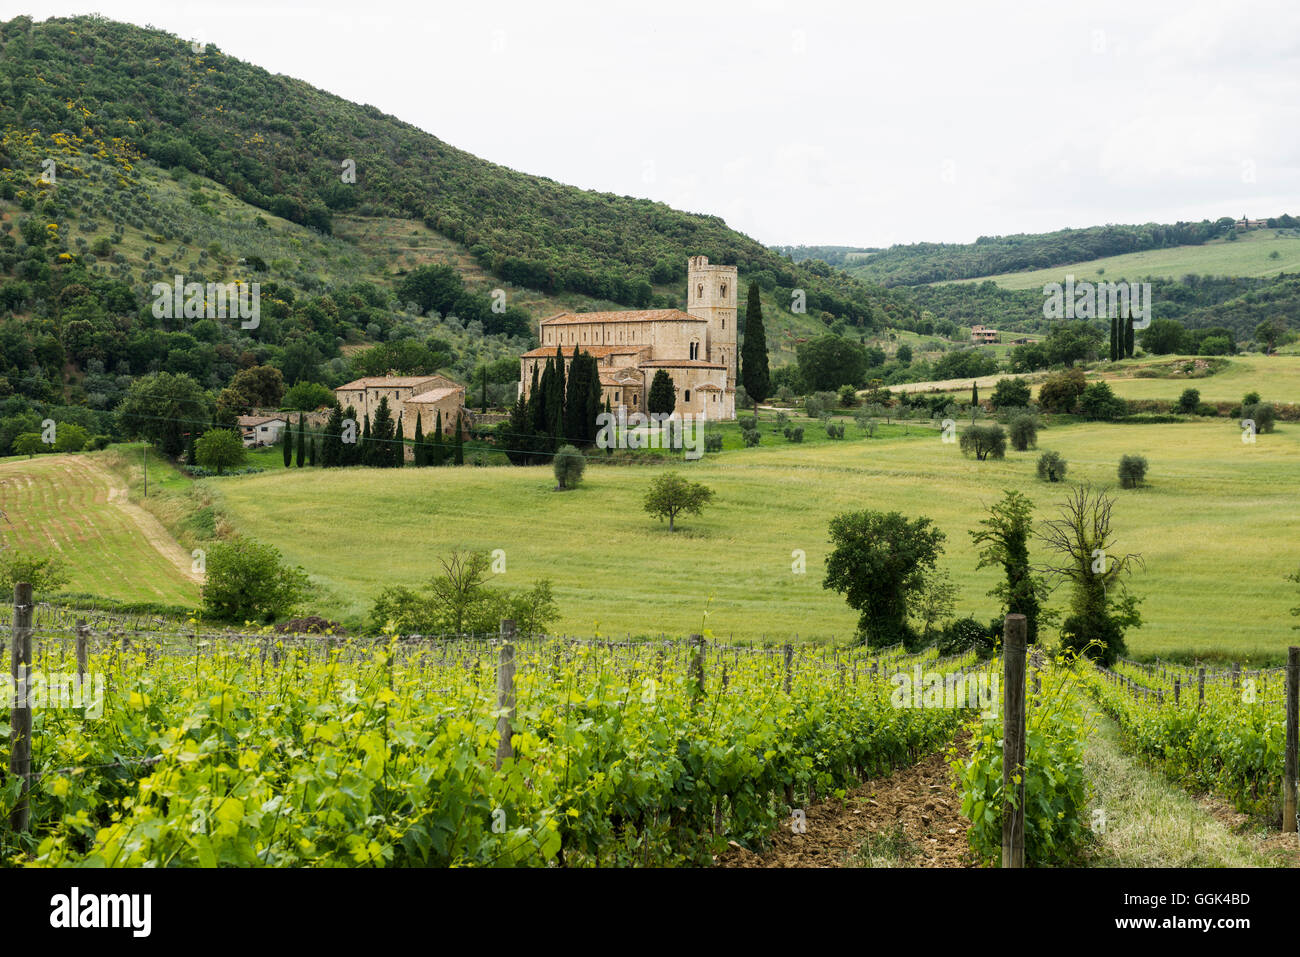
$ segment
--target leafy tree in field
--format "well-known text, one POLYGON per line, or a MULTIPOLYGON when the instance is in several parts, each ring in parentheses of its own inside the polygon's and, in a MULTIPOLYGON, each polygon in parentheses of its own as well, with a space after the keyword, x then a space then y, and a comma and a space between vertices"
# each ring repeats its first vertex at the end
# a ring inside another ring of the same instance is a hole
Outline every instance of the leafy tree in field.
POLYGON ((867 510, 839 515, 831 521, 829 529, 833 549, 827 560, 827 569, 823 587, 844 594, 849 606, 860 612, 857 637, 871 647, 887 646, 902 642, 912 649, 918 646, 920 638, 907 622, 909 599, 924 588, 927 574, 934 569, 946 537, 925 516, 909 521, 901 513, 867 510))
POLYGON ((1095 492, 1087 486, 1078 486, 1061 507, 1060 518, 1044 523, 1037 536, 1050 553, 1043 570, 1050 584, 1068 583, 1071 588, 1067 617, 1061 627, 1061 646, 1111 665, 1125 650, 1124 631, 1141 626, 1141 618, 1137 610, 1138 599, 1128 593, 1121 576, 1130 574, 1132 565, 1142 563, 1141 555, 1132 554, 1118 556, 1111 524, 1111 513, 1114 502, 1104 491, 1095 492))
POLYGON ((959 438, 959 444, 963 453, 975 455, 977 459, 982 461, 990 458, 1001 459, 1005 457, 1006 445, 1006 432, 999 424, 975 424, 964 430, 959 438))
POLYGON ((158 372, 133 380, 118 410, 122 427, 127 436, 142 438, 155 444, 166 454, 174 458, 184 450, 183 432, 203 427, 211 419, 211 407, 207 397, 197 382, 188 375, 158 372))
POLYGON ((1029 383, 1021 378, 1005 378, 998 381, 995 386, 990 401, 994 409, 1009 408, 1023 408, 1029 406, 1031 398, 1031 391, 1029 383))
POLYGON ((1030 448, 1036 446, 1037 432, 1037 424, 1035 418, 1030 414, 1024 414, 1014 417, 1009 426, 1009 435, 1012 447, 1018 451, 1026 451, 1030 448))
POLYGON ((1256 432, 1261 434, 1274 432, 1275 427, 1276 413, 1272 404, 1255 401, 1255 403, 1243 405, 1242 412, 1242 418, 1254 421, 1256 432))
POLYGON ((1188 388, 1182 392, 1176 406, 1176 411, 1187 414, 1195 414, 1200 404, 1200 393, 1197 389, 1188 388))
POLYGON ((957 599, 961 589, 954 583, 946 570, 937 570, 925 576, 923 586, 908 596, 910 616, 921 623, 920 638, 922 644, 929 644, 934 636, 934 625, 947 619, 955 612, 957 599))
POLYGON ((811 391, 833 391, 846 384, 860 386, 866 378, 867 360, 865 348, 861 344, 850 339, 832 335, 824 335, 797 346, 797 360, 800 376, 811 391))
POLYGON ((668 522, 668 531, 673 533, 675 519, 678 514, 701 514, 703 506, 714 498, 714 490, 701 484, 688 481, 673 470, 661 474, 653 479, 643 502, 644 510, 650 514, 668 522))
POLYGON ((1175 320, 1167 319, 1153 319, 1150 325, 1142 332, 1141 341, 1143 349, 1150 355, 1183 354, 1190 352, 1190 344, 1187 340, 1187 331, 1183 324, 1175 320))
POLYGON ((1037 465, 1037 474, 1040 479, 1053 483, 1064 481, 1067 471, 1067 461, 1057 452, 1049 450, 1044 452, 1040 455, 1037 465))
POLYGON ((1060 413, 1072 412, 1087 385, 1084 372, 1077 368, 1071 368, 1051 375, 1044 380, 1039 393, 1039 403, 1045 411, 1060 413))
POLYGON ((771 394, 771 383, 765 331, 759 286, 752 281, 749 286, 743 339, 740 356, 741 361, 740 378, 747 394, 756 406, 764 401, 771 394))
POLYGON ((1137 488, 1143 485, 1148 466, 1146 458, 1139 455, 1126 455, 1121 458, 1118 471, 1121 487, 1128 489, 1137 488))
POLYGON ((198 464, 204 468, 211 469, 221 476, 226 468, 238 466, 245 461, 246 450, 242 440, 237 434, 226 429, 214 429, 206 432, 195 442, 195 450, 198 464))
POLYGON ((649 413, 670 414, 675 410, 676 396, 676 389, 670 374, 664 369, 659 369, 655 373, 647 401, 647 409, 649 413))
POLYGON ((585 467, 585 457, 574 445, 565 445, 559 449, 553 459, 553 468, 557 483, 557 490, 563 490, 575 488, 580 483, 585 467))
POLYGON ((1271 353, 1275 348, 1278 341, 1285 332, 1285 321, 1280 319, 1266 319, 1256 326, 1254 334, 1255 338, 1264 348, 1266 354, 1271 353))
POLYGON ((1109 384, 1103 381, 1088 384, 1077 401, 1080 411, 1088 420, 1099 421, 1112 421, 1127 413, 1127 405, 1124 400, 1115 395, 1109 384))
POLYGON ((301 568, 286 566, 279 551, 273 547, 240 537, 227 541, 214 542, 208 549, 206 575, 201 594, 207 614, 215 619, 234 622, 255 621, 266 623, 285 616, 310 593, 309 580, 301 568))
POLYGON ((238 394, 249 410, 255 407, 277 408, 285 395, 284 379, 280 370, 267 365, 258 365, 238 371, 230 381, 229 388, 238 394))
POLYGON ((0 551, 0 593, 7 601, 12 597, 15 584, 24 582, 31 585, 35 596, 47 595, 69 581, 65 563, 56 556, 16 550, 11 547, 0 551))
POLYGON ((1049 591, 1045 581, 1033 573, 1029 560, 1028 543, 1033 531, 1033 504, 1022 493, 1006 489, 1003 499, 989 507, 988 516, 979 523, 981 527, 970 532, 973 544, 979 548, 977 569, 988 567, 1001 567, 1006 579, 988 593, 1000 599, 1005 613, 1026 615, 1028 640, 1031 644, 1037 641, 1040 611, 1049 591))

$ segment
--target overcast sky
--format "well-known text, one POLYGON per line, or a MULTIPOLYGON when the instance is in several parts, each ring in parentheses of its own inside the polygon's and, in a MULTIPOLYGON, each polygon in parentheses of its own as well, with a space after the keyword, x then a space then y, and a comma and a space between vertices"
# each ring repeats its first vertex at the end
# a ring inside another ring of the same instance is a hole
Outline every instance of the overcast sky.
POLYGON ((1086 3, 904 0, 887 4, 802 0, 607 2, 374 2, 266 3, 0 0, 3 20, 22 12, 37 18, 91 12, 213 43, 229 54, 379 108, 487 160, 582 187, 656 199, 686 210, 715 214, 762 242, 877 246, 924 240, 966 242, 987 235, 1093 225, 1300 213, 1300 3, 1295 0, 1090 0, 1086 3))

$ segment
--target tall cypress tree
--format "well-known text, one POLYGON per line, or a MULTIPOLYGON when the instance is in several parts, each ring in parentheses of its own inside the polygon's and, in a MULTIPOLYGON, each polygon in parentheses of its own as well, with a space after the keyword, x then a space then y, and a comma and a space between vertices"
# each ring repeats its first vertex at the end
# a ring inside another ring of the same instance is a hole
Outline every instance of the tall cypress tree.
POLYGON ((291 466, 293 445, 294 440, 291 420, 286 419, 286 425, 280 432, 280 439, 282 447, 283 461, 283 465, 287 468, 291 466))
POLYGON ((360 454, 361 448, 358 441, 357 426, 357 413, 355 407, 349 405, 345 410, 340 424, 339 439, 339 465, 344 466, 354 466, 360 463, 360 454), (343 442, 345 423, 350 423, 347 429, 353 441, 343 442))
POLYGON ((363 423, 358 452, 358 463, 365 466, 373 466, 373 443, 371 437, 371 424, 368 412, 363 418, 363 423))
POLYGON ((1125 331, 1124 354, 1126 358, 1132 358, 1134 353, 1134 330, 1132 317, 1130 316, 1125 321, 1125 331))
POLYGON ((436 425, 431 448, 431 464, 435 466, 439 466, 443 465, 445 461, 443 439, 444 438, 443 431, 441 411, 437 410, 436 425))
POLYGON ((589 445, 594 443, 598 434, 597 419, 601 412, 602 396, 603 392, 600 380, 598 361, 589 353, 586 357, 588 366, 588 380, 589 386, 585 406, 583 444, 589 445))
POLYGON ((326 424, 322 441, 321 456, 321 465, 326 468, 335 467, 341 464, 341 440, 343 412, 336 402, 331 411, 326 424))
POLYGON ((973 408, 979 405, 979 397, 977 380, 972 382, 972 389, 971 402, 973 408))
POLYGON ((551 395, 554 384, 554 359, 549 357, 541 374, 540 383, 533 391, 531 401, 533 417, 533 428, 536 435, 549 435, 550 431, 548 417, 551 407, 551 395))
POLYGON ((771 394, 771 384, 764 323, 762 312, 759 286, 752 281, 749 286, 745 320, 744 337, 741 349, 741 377, 746 393, 754 402, 756 407, 771 394))
POLYGON ((305 436, 305 413, 300 412, 296 454, 296 466, 299 468, 303 467, 305 462, 306 443, 305 436))
POLYGON ((317 460, 319 440, 317 433, 313 432, 310 439, 308 447, 308 463, 309 467, 315 467, 317 464, 317 460))
POLYGON ((461 413, 458 413, 456 421, 456 429, 455 444, 454 448, 455 454, 454 464, 459 466, 464 464, 464 459, 462 425, 461 413))
POLYGON ((378 467, 391 467, 394 461, 393 446, 395 435, 394 421, 387 397, 383 396, 380 401, 375 418, 371 426, 371 441, 374 447, 372 464, 378 467))
POLYGON ((589 369, 586 361, 588 357, 575 346, 575 352, 570 365, 564 411, 564 440, 580 446, 586 443, 585 435, 587 430, 585 423, 587 399, 589 388, 589 369))
POLYGON ((562 348, 557 346, 553 387, 548 397, 547 430, 552 438, 551 451, 556 450, 563 441, 564 425, 564 407, 566 396, 566 371, 562 348))
POLYGON ((1118 359, 1118 327, 1119 320, 1117 316, 1110 317, 1110 336, 1109 357, 1112 362, 1118 359))
POLYGON ((424 442, 424 436, 422 428, 422 415, 417 414, 414 438, 413 459, 413 463, 415 467, 424 467, 427 463, 427 457, 424 442))

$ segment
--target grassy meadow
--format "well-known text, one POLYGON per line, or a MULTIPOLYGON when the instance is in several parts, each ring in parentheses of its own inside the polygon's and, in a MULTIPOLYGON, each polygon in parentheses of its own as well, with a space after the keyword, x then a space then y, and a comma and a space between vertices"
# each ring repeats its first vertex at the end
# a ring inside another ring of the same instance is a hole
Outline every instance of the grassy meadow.
MULTIPOLYGON (((1004 461, 976 462, 916 424, 868 439, 852 424, 846 441, 789 444, 766 428, 760 449, 724 451, 681 466, 689 476, 714 488, 717 497, 701 517, 683 516, 675 535, 641 509, 642 493, 657 467, 590 465, 581 489, 558 494, 548 467, 375 470, 291 469, 203 482, 230 527, 278 546, 290 560, 305 567, 322 589, 316 611, 354 623, 365 616, 375 595, 388 584, 414 585, 433 575, 437 558, 455 547, 506 551, 505 586, 521 588, 537 578, 552 578, 563 617, 559 629, 580 635, 681 634, 708 629, 719 638, 847 640, 857 619, 840 596, 822 589, 829 519, 842 511, 869 508, 930 516, 948 538, 943 562, 962 589, 957 613, 991 619, 999 609, 986 593, 998 576, 992 568, 978 571, 968 533, 1005 487, 1023 491, 1035 502, 1040 519, 1052 517, 1067 488, 1040 483, 1033 472, 1038 452, 1009 453, 1004 461), (791 571, 796 549, 806 553, 806 573, 791 571)), ((1120 550, 1141 553, 1147 565, 1131 579, 1147 624, 1129 637, 1132 653, 1199 653, 1246 660, 1275 659, 1298 637, 1289 610, 1300 598, 1284 577, 1300 565, 1300 520, 1295 507, 1296 477, 1300 472, 1300 427, 1285 423, 1252 446, 1224 419, 1173 425, 1067 425, 1039 433, 1039 447, 1059 450, 1070 463, 1069 480, 1113 485, 1119 455, 1139 452, 1150 460, 1149 487, 1117 494, 1114 522, 1120 550)))
MULTIPOLYGON (((52 554, 63 560, 71 578, 63 591, 91 594, 126 602, 146 602, 193 607, 198 604, 198 585, 180 571, 177 562, 190 559, 151 516, 123 501, 105 468, 105 455, 77 454, 0 459, 0 507, 7 521, 3 523, 3 542, 18 549, 52 554), (158 546, 170 551, 170 559, 158 546)), ((150 465, 151 474, 176 476, 171 467, 150 465)))

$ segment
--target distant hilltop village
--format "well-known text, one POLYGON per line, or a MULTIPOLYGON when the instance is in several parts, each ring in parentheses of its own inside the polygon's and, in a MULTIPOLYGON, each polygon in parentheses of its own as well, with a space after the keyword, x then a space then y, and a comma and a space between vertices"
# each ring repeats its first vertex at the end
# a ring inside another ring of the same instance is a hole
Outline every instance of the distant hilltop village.
POLYGON ((557 348, 563 351, 567 370, 577 349, 596 357, 604 406, 629 414, 644 412, 655 373, 661 368, 669 374, 676 389, 676 413, 701 415, 708 419, 734 419, 737 374, 737 329, 738 269, 734 266, 710 265, 705 255, 688 258, 687 309, 629 310, 558 314, 540 322, 540 347, 521 355, 521 393, 527 399, 535 367, 539 377, 547 359, 555 359, 557 348))

